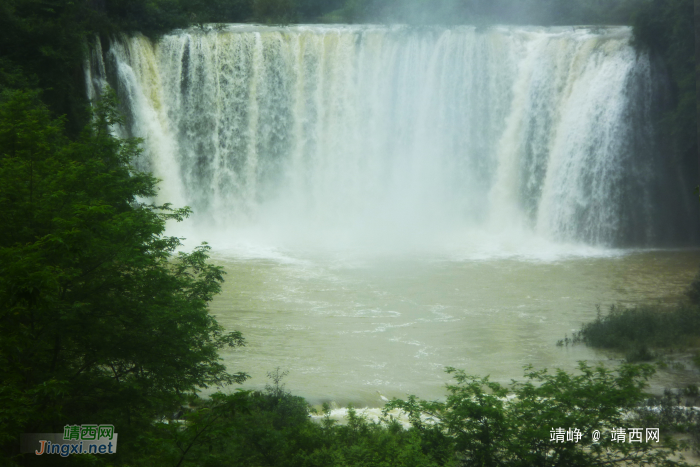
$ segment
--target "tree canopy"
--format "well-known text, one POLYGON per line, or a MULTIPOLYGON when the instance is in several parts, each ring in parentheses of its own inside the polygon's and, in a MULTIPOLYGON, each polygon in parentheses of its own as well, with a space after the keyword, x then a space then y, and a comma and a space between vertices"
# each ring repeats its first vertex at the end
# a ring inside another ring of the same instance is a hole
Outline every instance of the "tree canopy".
POLYGON ((96 419, 120 425, 128 438, 130 426, 148 423, 165 411, 179 407, 183 396, 209 385, 224 385, 245 380, 245 373, 228 373, 218 357, 219 348, 244 344, 240 333, 225 333, 208 311, 207 304, 219 290, 224 271, 207 262, 207 245, 173 257, 180 239, 163 235, 166 221, 183 219, 190 211, 147 203, 156 193, 156 180, 149 174, 136 171, 131 163, 139 151, 137 140, 119 140, 110 135, 109 126, 119 124, 112 95, 99 102, 91 122, 74 142, 66 137, 63 119, 52 119, 34 92, 5 91, 0 98, 0 217, 4 226, 0 233, 0 441, 8 450, 21 432, 61 432, 65 423, 81 423, 96 419))

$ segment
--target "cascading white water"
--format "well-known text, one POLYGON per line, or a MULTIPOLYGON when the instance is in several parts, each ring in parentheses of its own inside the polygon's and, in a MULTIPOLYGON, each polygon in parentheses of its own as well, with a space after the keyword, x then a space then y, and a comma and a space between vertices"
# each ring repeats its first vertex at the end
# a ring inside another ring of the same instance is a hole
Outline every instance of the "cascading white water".
POLYGON ((655 239, 654 192, 661 183, 652 128, 654 92, 650 57, 632 49, 630 29, 495 27, 480 31, 472 27, 298 26, 290 27, 230 26, 220 29, 177 31, 154 43, 139 35, 111 40, 104 64, 101 53, 93 53, 87 72, 91 96, 108 80, 116 87, 130 118, 125 133, 146 139, 142 166, 162 178, 162 200, 193 207, 199 227, 207 225, 207 235, 255 226, 275 238, 330 239, 329 243, 350 239, 395 245, 405 239, 431 241, 447 232, 469 235, 473 241, 506 234, 516 243, 526 236, 548 242, 576 242, 590 245, 649 244, 655 239))

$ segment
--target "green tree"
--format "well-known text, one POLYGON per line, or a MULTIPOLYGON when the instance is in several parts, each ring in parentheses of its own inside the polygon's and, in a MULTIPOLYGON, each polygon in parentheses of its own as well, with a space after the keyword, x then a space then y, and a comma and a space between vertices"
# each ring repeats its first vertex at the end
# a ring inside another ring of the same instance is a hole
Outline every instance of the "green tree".
POLYGON ((41 0, 2 0, 0 4, 0 88, 23 89, 42 89, 42 100, 58 115, 67 115, 66 125, 71 135, 76 137, 86 120, 86 104, 83 73, 85 33, 91 10, 87 8, 85 1, 41 0))
POLYGON ((412 396, 406 401, 396 399, 386 406, 386 410, 398 408, 407 412, 413 426, 420 431, 425 446, 449 446, 461 465, 526 467, 535 466, 547 466, 660 465, 685 465, 667 460, 678 448, 671 440, 661 449, 654 443, 634 443, 613 441, 609 430, 635 425, 633 421, 625 417, 625 413, 640 404, 646 397, 643 391, 646 381, 653 373, 653 368, 643 365, 622 365, 615 373, 602 367, 593 368, 581 362, 579 366, 580 375, 573 375, 560 370, 553 374, 528 368, 526 372, 527 383, 514 383, 509 387, 481 378, 470 376, 459 370, 448 368, 447 372, 454 375, 457 384, 447 385, 448 393, 446 401, 425 401, 412 396), (578 442, 557 442, 556 433, 552 441, 552 431, 561 428, 566 431, 578 429, 582 435, 578 442), (593 429, 602 432, 600 440, 595 442, 592 437, 593 429))
POLYGON ((115 424, 121 440, 166 411, 178 407, 183 397, 209 385, 224 385, 245 380, 245 373, 228 373, 216 353, 221 347, 243 345, 240 333, 226 333, 208 313, 207 304, 220 289, 224 271, 207 262, 207 245, 172 258, 180 239, 164 236, 165 221, 183 219, 190 211, 144 203, 156 194, 156 181, 152 175, 136 171, 131 163, 139 153, 139 141, 114 139, 107 128, 120 124, 111 93, 98 105, 91 123, 74 142, 65 136, 63 119, 52 119, 35 92, 5 91, 0 97, 0 271, 0 443, 5 453, 16 453, 18 435, 23 432, 61 432, 64 424, 79 424, 94 420, 115 424))
POLYGON ((253 5, 253 13, 255 22, 278 24, 292 23, 298 21, 298 12, 294 0, 254 0, 253 5))

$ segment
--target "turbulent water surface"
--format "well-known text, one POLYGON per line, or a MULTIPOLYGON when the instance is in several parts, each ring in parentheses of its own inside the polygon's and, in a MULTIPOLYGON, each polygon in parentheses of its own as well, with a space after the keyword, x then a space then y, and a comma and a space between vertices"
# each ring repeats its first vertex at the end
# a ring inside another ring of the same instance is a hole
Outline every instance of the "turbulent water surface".
POLYGON ((437 397, 445 364, 506 380, 520 375, 523 364, 572 366, 576 359, 597 357, 586 348, 558 349, 553 343, 595 315, 595 303, 664 299, 677 293, 699 261, 695 252, 631 250, 681 244, 692 240, 693 228, 682 175, 670 164, 652 124, 664 107, 663 77, 647 54, 632 49, 630 28, 438 27, 368 26, 298 26, 282 28, 234 25, 172 32, 154 43, 142 36, 116 37, 106 44, 95 41, 85 74, 91 99, 108 83, 118 90, 128 122, 115 130, 119 135, 144 137, 144 153, 137 165, 163 179, 158 201, 193 207, 194 219, 170 232, 187 237, 190 245, 205 239, 214 245, 217 259, 229 273, 224 293, 213 306, 225 326, 243 331, 250 342, 246 350, 224 356, 233 368, 255 374, 254 384, 262 384, 265 372, 277 366, 290 369, 290 386, 311 398, 373 401, 377 391, 394 395, 409 391, 437 397))
MULTIPOLYGON (((505 383, 523 377, 523 367, 575 369, 578 360, 601 361, 615 365, 621 356, 597 352, 583 346, 557 347, 555 343, 595 318, 598 303, 604 312, 611 303, 629 305, 676 299, 695 274, 700 263, 700 252, 676 251, 627 252, 594 257, 535 262, 509 259, 481 261, 426 258, 376 258, 299 256, 255 257, 229 251, 216 258, 229 271, 222 295, 213 303, 213 312, 226 328, 242 330, 249 344, 244 349, 223 354, 230 368, 251 373, 254 377, 247 387, 263 387, 268 381, 265 373, 277 367, 288 370, 288 387, 316 404, 325 401, 373 406, 382 405, 381 395, 403 397, 408 393, 430 399, 444 397, 445 366, 452 366, 505 383)), ((681 383, 665 373, 656 385, 676 387, 681 383)))

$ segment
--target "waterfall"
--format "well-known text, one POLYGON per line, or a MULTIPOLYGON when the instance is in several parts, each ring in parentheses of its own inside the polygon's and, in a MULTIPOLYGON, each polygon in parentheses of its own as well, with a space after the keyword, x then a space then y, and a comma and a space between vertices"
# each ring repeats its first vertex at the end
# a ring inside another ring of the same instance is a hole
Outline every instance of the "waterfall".
POLYGON ((144 152, 138 168, 153 171, 161 180, 161 200, 192 207, 198 226, 220 234, 251 226, 283 236, 379 239, 428 238, 435 232, 481 232, 482 238, 506 233, 536 237, 547 242, 609 246, 656 245, 668 240, 671 229, 663 213, 673 209, 658 194, 674 189, 654 128, 659 96, 651 57, 632 48, 630 28, 551 28, 498 26, 481 30, 473 27, 339 26, 294 26, 282 28, 232 24, 224 27, 175 31, 154 42, 140 35, 121 36, 94 48, 85 72, 91 97, 108 81, 117 89, 128 119, 122 135, 144 138, 144 152))

